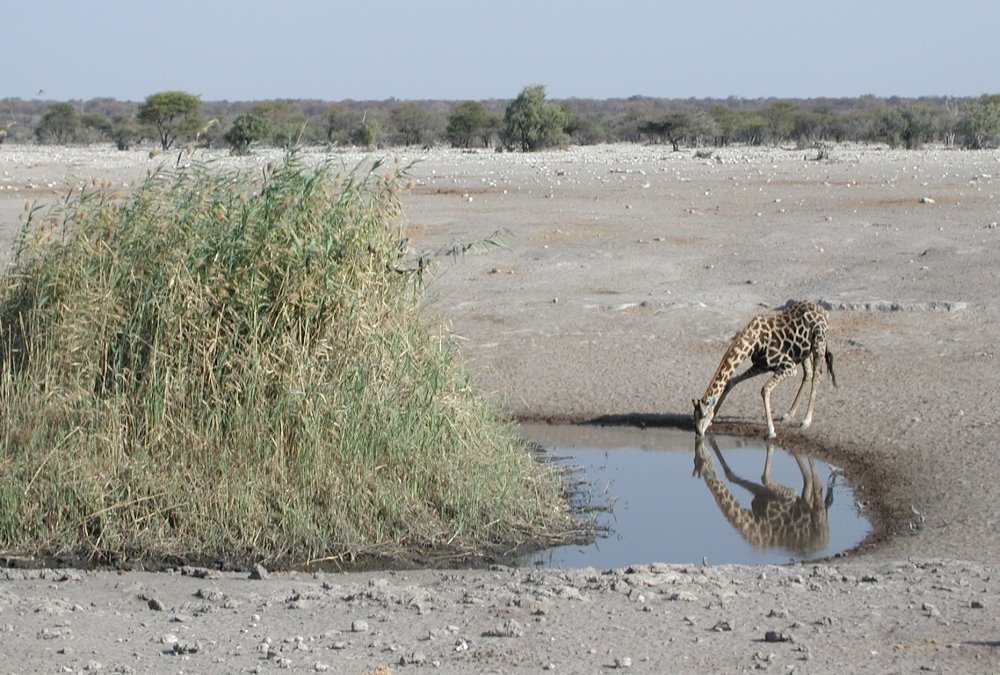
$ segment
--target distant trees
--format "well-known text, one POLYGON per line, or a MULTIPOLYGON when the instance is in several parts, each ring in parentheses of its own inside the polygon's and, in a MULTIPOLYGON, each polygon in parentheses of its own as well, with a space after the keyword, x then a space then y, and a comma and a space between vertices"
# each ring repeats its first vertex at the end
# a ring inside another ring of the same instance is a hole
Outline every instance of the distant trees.
POLYGON ((924 143, 933 139, 938 123, 938 117, 935 112, 926 106, 908 104, 896 107, 883 109, 879 111, 874 131, 875 138, 886 143, 891 147, 897 147, 901 145, 908 149, 917 149, 924 143))
POLYGON ((500 139, 508 149, 519 149, 523 151, 536 150, 561 144, 566 140, 565 131, 566 118, 562 109, 556 105, 545 101, 545 89, 543 85, 532 85, 524 88, 515 100, 507 106, 504 117, 504 124, 500 139))
POLYGON ((180 91, 167 91, 150 95, 140 107, 138 111, 138 120, 152 129, 159 138, 163 150, 168 150, 178 137, 195 134, 203 123, 200 100, 191 94, 180 91))
POLYGON ((408 146, 429 144, 432 140, 434 123, 434 112, 429 106, 425 106, 413 101, 405 101, 395 106, 392 110, 390 116, 397 135, 396 140, 398 145, 408 146))
POLYGON ((1000 95, 986 95, 977 100, 973 100, 966 103, 957 124, 957 129, 964 139, 965 147, 977 149, 988 147, 995 144, 1000 134, 1000 95))
POLYGON ((360 122, 352 131, 350 137, 351 143, 365 148, 370 149, 377 147, 381 142, 383 134, 383 128, 377 117, 373 115, 370 118, 367 113, 362 118, 360 122))
POLYGON ((638 128, 640 132, 648 136, 651 141, 658 142, 669 141, 674 151, 678 151, 680 142, 686 137, 692 134, 695 129, 694 119, 691 113, 687 111, 672 111, 654 120, 647 120, 641 123, 638 128))
POLYGON ((574 102, 567 101, 559 104, 565 118, 564 131, 568 138, 570 143, 581 145, 590 145, 606 141, 608 137, 605 116, 599 112, 592 112, 584 110, 574 102))
POLYGON ((245 113, 236 118, 229 130, 224 134, 224 139, 231 147, 233 154, 247 154, 252 143, 257 142, 265 138, 269 130, 269 120, 259 115, 251 113, 245 113))
POLYGON ((456 105, 449 116, 444 136, 453 147, 469 148, 475 145, 482 147, 488 147, 492 136, 496 133, 499 126, 499 116, 488 113, 483 104, 477 101, 463 101, 456 105))
POLYGON ((111 124, 110 135, 119 150, 128 150, 135 143, 139 142, 142 137, 142 132, 137 122, 137 118, 135 114, 128 114, 120 113, 111 118, 111 124))
POLYGON ((270 145, 277 147, 288 149, 300 144, 309 127, 309 118, 290 100, 270 100, 254 104, 251 113, 267 121, 267 138, 270 145))
POLYGON ((44 143, 66 144, 75 141, 81 125, 80 119, 73 104, 69 103, 55 103, 50 105, 41 122, 35 129, 35 134, 39 142, 44 143))
POLYGON ((635 96, 625 99, 588 99, 548 100, 543 85, 526 86, 513 100, 450 101, 325 101, 284 99, 250 102, 206 102, 184 92, 160 92, 137 104, 105 98, 59 103, 2 98, 0 137, 7 131, 7 143, 86 143, 111 142, 123 150, 150 139, 166 149, 188 139, 205 148, 225 144, 242 153, 256 144, 283 148, 314 145, 367 147, 449 145, 463 148, 500 146, 509 149, 530 151, 559 145, 609 142, 668 143, 677 150, 709 144, 722 147, 734 144, 806 147, 828 142, 882 143, 893 147, 916 148, 932 142, 986 149, 1000 144, 1000 94, 973 98, 925 97, 918 99, 882 98, 871 95, 851 98, 807 99, 669 99, 635 96), (261 126, 238 118, 250 114, 267 121, 260 138, 261 126))
POLYGON ((330 105, 327 111, 324 122, 325 137, 327 144, 338 145, 349 145, 352 132, 360 125, 362 114, 342 104, 330 105))

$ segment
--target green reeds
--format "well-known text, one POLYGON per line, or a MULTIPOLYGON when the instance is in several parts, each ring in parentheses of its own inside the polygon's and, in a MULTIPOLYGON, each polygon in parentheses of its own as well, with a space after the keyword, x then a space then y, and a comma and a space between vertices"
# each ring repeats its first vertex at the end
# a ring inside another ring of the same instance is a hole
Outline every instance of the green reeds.
POLYGON ((374 161, 340 176, 330 164, 307 166, 293 155, 255 177, 199 165, 156 173, 125 196, 98 186, 75 192, 54 209, 31 211, 19 235, 0 298, 0 554, 25 556, 166 557, 284 565, 372 556, 411 560, 441 556, 492 555, 564 535, 569 521, 558 476, 534 459, 511 425, 464 374, 442 329, 421 315, 421 268, 407 269, 399 215, 404 169, 374 161))

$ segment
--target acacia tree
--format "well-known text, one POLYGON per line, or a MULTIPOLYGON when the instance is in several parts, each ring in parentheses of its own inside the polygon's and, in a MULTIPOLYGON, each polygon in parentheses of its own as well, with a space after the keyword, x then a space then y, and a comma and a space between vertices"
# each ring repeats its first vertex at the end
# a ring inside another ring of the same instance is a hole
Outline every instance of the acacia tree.
POLYGON ((524 88, 516 99, 506 107, 503 130, 501 136, 505 146, 509 149, 519 148, 523 151, 529 151, 557 145, 565 140, 566 116, 561 107, 545 101, 545 89, 543 85, 532 85, 524 88))
POLYGON ((665 139, 669 141, 674 151, 678 151, 681 140, 695 131, 695 120, 689 111, 674 111, 668 113, 656 120, 649 120, 639 124, 639 131, 647 135, 655 142, 661 142, 665 139))
POLYGON ((196 96, 182 91, 168 91, 150 95, 140 107, 138 113, 138 120, 154 129, 159 137, 162 149, 167 150, 179 136, 194 135, 203 124, 200 101, 196 96))

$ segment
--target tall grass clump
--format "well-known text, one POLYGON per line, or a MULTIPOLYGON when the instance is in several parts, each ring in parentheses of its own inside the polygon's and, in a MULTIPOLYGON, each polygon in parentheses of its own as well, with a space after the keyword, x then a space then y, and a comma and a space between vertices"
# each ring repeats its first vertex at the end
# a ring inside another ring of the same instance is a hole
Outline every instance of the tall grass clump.
POLYGON ((399 199, 406 171, 374 162, 340 176, 331 165, 307 166, 294 155, 256 177, 203 165, 158 172, 124 197, 98 186, 75 192, 53 209, 31 211, 20 232, 0 295, 0 549, 4 555, 179 558, 282 564, 373 556, 410 560, 439 556, 492 555, 564 534, 568 520, 559 478, 537 461, 492 403, 481 397, 459 365, 445 335, 421 310, 421 269, 407 269, 399 199))

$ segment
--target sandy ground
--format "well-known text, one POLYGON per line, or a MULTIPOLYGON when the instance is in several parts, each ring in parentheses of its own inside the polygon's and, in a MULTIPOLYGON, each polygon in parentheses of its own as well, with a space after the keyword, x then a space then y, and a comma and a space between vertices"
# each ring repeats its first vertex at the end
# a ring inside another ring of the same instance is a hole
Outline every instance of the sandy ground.
MULTIPOLYGON (((823 383, 813 425, 806 431, 778 424, 779 440, 829 458, 847 469, 860 501, 877 524, 877 535, 859 550, 833 561, 782 567, 656 565, 614 570, 493 570, 336 574, 274 574, 260 581, 236 574, 0 570, 0 667, 8 671, 231 672, 285 668, 354 673, 377 670, 459 672, 732 672, 746 670, 821 672, 1000 672, 1000 517, 995 435, 998 419, 994 330, 998 317, 996 264, 1000 247, 1000 153, 836 147, 823 162, 810 150, 727 148, 706 159, 660 147, 613 146, 529 155, 430 150, 413 169, 416 184, 405 205, 415 250, 442 254, 430 290, 433 308, 450 324, 469 367, 519 418, 558 421, 620 420, 637 425, 689 425, 690 399, 701 395, 730 338, 752 314, 796 298, 828 303, 839 388, 823 383), (444 256, 451 245, 485 238, 500 230, 507 247, 444 256)), ((92 175, 125 184, 162 162, 141 152, 38 149, 0 145, 0 238, 11 238, 26 197, 49 197, 92 175)), ((764 428, 757 384, 734 391, 715 430, 761 436, 764 428)), ((788 405, 795 387, 787 383, 776 392, 776 410, 788 405)), ((267 155, 238 161, 262 165, 267 155)))

